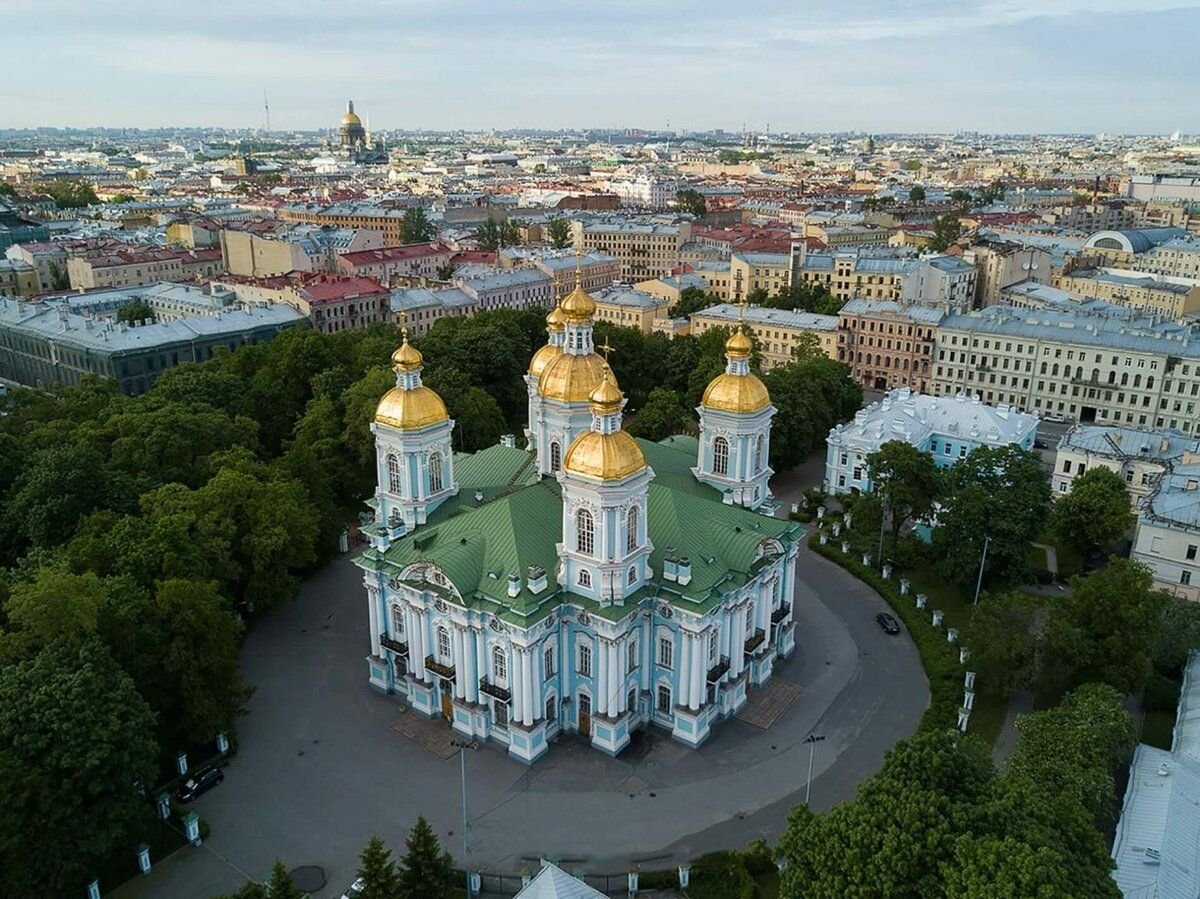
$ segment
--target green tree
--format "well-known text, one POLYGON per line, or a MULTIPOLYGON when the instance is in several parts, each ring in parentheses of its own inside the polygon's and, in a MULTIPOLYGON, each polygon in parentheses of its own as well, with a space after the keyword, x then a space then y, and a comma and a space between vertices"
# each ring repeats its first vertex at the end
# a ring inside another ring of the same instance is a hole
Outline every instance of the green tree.
POLYGON ((906 171, 918 171, 923 167, 923 162, 918 159, 910 159, 903 162, 902 169, 906 171))
POLYGON ((517 246, 521 244, 521 236, 520 229, 522 224, 519 220, 511 219, 501 224, 500 229, 500 247, 513 246, 517 246))
POLYGON ((705 215, 707 211, 706 202, 702 194, 692 188, 686 188, 676 192, 676 204, 680 211, 686 212, 698 217, 705 215))
POLYGON ((270 899, 270 895, 267 887, 262 884, 253 881, 244 885, 236 892, 226 896, 218 897, 218 899, 270 899))
POLYGON ((44 189, 46 194, 54 200, 57 208, 62 209, 80 208, 97 204, 99 201, 92 186, 87 182, 80 180, 56 180, 44 189))
POLYGON ((47 646, 29 660, 0 668, 0 809, 0 895, 76 895, 89 874, 119 848, 130 846, 131 839, 151 813, 136 787, 153 783, 157 750, 153 737, 154 717, 100 640, 93 639, 76 646, 64 641, 47 646))
POLYGON ((910 202, 917 203, 923 203, 926 198, 926 192, 924 187, 920 185, 915 185, 910 190, 908 195, 910 202))
POLYGON ((16 188, 10 183, 6 181, 0 181, 0 196, 16 197, 17 193, 16 188))
POLYGON ((372 836, 362 851, 357 875, 364 883, 359 899, 399 899, 400 895, 399 877, 394 863, 391 858, 391 851, 386 848, 381 838, 377 836, 372 836))
POLYGON ((971 649, 971 666, 978 674, 978 684, 981 691, 997 697, 1008 697, 1012 692, 1031 686, 1037 658, 1034 628, 1037 609, 1034 600, 1027 595, 1016 591, 998 595, 985 594, 974 608, 962 635, 962 643, 971 649))
POLYGON ((1191 650, 1200 647, 1200 604, 1181 598, 1173 597, 1167 600, 1152 652, 1153 664, 1158 671, 1172 675, 1181 673, 1191 650))
POLYGON ((119 193, 108 199, 108 204, 120 204, 133 202, 136 198, 134 196, 128 193, 119 193))
POLYGON ((475 230, 474 235, 482 250, 489 252, 497 252, 503 244, 501 227, 490 214, 488 219, 475 230))
POLYGON ((918 449, 908 442, 893 440, 882 444, 879 450, 868 455, 866 460, 873 486, 873 492, 878 495, 891 517, 892 543, 897 541, 904 525, 929 517, 941 491, 941 477, 930 453, 918 449))
POLYGON ((402 899, 444 899, 449 895, 452 885, 452 858, 449 853, 443 852, 435 834, 424 817, 420 816, 406 840, 407 852, 399 862, 399 894, 402 899))
POLYGON ((862 406, 862 388, 854 382, 848 366, 827 357, 813 339, 798 341, 793 350, 793 360, 784 365, 773 367, 763 378, 778 412, 772 423, 770 464, 777 471, 784 471, 795 466, 824 441, 830 428, 839 422, 849 419, 862 406))
POLYGON ((47 270, 50 276, 50 289, 56 291, 67 290, 70 286, 70 281, 69 274, 66 270, 59 267, 56 262, 52 261, 48 263, 47 270))
POLYGON ((454 276, 456 269, 454 265, 450 263, 445 263, 437 267, 436 274, 436 279, 443 281, 450 281, 454 276))
POLYGON ((1145 565, 1122 558, 1112 558, 1106 566, 1086 578, 1073 577, 1069 593, 1052 606, 1042 641, 1041 684, 1048 691, 1061 691, 1091 682, 1107 683, 1123 692, 1134 692, 1142 687, 1150 671, 1150 659, 1162 625, 1167 596, 1155 587, 1151 571, 1145 565))
POLYGON ((988 542, 985 578, 989 583, 1007 585, 1028 576, 1027 545, 1043 532, 1049 511, 1050 493, 1038 456, 1014 445, 999 447, 979 447, 945 472, 945 488, 938 513, 938 524, 933 539, 943 575, 964 585, 973 585, 978 572, 986 537, 988 542))
POLYGON ((1108 823, 1116 798, 1113 772, 1125 760, 1136 739, 1132 718, 1124 707, 1122 693, 1107 684, 1085 684, 1066 696, 1061 704, 1050 709, 1019 716, 1016 725, 1020 735, 1016 750, 1009 760, 1007 775, 1015 780, 1027 780, 1050 795, 1062 795, 1076 800, 1099 826, 1108 823))
POLYGON ((987 205, 1004 199, 1006 192, 1006 188, 1002 181, 996 180, 982 190, 979 197, 981 205, 987 205))
POLYGON ((307 894, 298 888, 284 865, 280 860, 276 859, 272 867, 267 887, 267 893, 268 899, 307 899, 307 894))
POLYGON ((424 207, 414 206, 406 209, 401 221, 400 229, 401 241, 405 244, 423 243, 431 240, 437 235, 437 226, 429 220, 424 207))
POLYGON ((449 415, 456 422, 454 436, 456 447, 459 451, 474 452, 496 444, 507 428, 504 414, 495 399, 486 391, 470 384, 465 373, 448 366, 442 366, 432 373, 427 382, 442 398, 446 404, 449 415))
POLYGON ((655 388, 650 392, 649 397, 627 429, 634 436, 653 441, 658 441, 672 435, 681 433, 688 429, 691 419, 681 402, 677 393, 665 388, 655 388))
POLYGON ((1052 530, 1068 544, 1082 553, 1096 547, 1105 548, 1111 546, 1129 530, 1132 523, 1129 492, 1123 478, 1113 470, 1096 465, 1072 482, 1070 492, 1056 499, 1050 521, 1052 530))
POLYGON ((551 221, 547 227, 547 236, 552 246, 557 249, 562 249, 571 245, 573 238, 571 224, 568 219, 558 218, 551 221))
POLYGON ((714 298, 699 287, 691 286, 682 289, 679 293, 679 299, 670 307, 669 314, 672 318, 689 317, 693 314, 711 306, 717 302, 714 298))
POLYGON ((972 201, 972 195, 969 191, 962 189, 955 189, 950 192, 949 197, 951 203, 958 207, 969 207, 972 201))
POLYGON ((962 232, 961 224, 958 214, 951 211, 938 217, 934 223, 934 237, 930 244, 931 249, 938 252, 944 252, 958 240, 962 232))

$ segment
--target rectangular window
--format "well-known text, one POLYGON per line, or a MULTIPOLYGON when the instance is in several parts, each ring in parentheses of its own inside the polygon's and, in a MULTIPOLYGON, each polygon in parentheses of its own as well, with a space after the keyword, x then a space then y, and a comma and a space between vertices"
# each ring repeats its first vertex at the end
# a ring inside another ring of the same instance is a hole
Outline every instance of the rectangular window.
POLYGON ((660 637, 658 647, 658 666, 668 669, 673 669, 673 640, 669 637, 660 637))
POLYGON ((657 690, 657 697, 656 708, 658 712, 665 714, 670 714, 671 710, 671 691, 669 687, 665 685, 660 685, 657 690))
POLYGON ((636 638, 631 637, 627 645, 627 670, 632 671, 638 668, 638 647, 636 638))
POLYGON ((708 664, 711 666, 716 664, 719 646, 719 634, 715 629, 709 634, 708 647, 708 664))
POLYGON ((590 646, 586 644, 581 644, 578 648, 578 673, 584 677, 592 677, 592 651, 590 646))
POLYGON ((555 649, 551 646, 544 651, 544 675, 547 679, 556 675, 555 654, 555 649))
POLYGON ((1064 460, 1063 465, 1063 473, 1070 473, 1072 465, 1071 460, 1067 459, 1069 460, 1064 460))
POLYGON ((1183 585, 1190 585, 1191 576, 1191 572, 1188 570, 1184 570, 1181 572, 1180 583, 1183 585))
POLYGON ((1188 545, 1186 552, 1186 560, 1192 561, 1196 559, 1197 555, 1197 545, 1188 545))

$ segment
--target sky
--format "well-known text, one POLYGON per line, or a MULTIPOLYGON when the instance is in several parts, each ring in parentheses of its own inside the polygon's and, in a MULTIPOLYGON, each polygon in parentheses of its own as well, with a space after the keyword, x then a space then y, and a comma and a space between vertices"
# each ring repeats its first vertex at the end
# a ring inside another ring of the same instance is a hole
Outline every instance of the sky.
POLYGON ((1200 0, 726 0, 722 2, 471 0, 136 0, 0 0, 6 75, 0 82, 0 128, 48 126, 193 126, 262 127, 264 90, 275 130, 335 127, 349 98, 373 129, 618 128, 725 130, 916 132, 1019 132, 1200 133, 1200 0))

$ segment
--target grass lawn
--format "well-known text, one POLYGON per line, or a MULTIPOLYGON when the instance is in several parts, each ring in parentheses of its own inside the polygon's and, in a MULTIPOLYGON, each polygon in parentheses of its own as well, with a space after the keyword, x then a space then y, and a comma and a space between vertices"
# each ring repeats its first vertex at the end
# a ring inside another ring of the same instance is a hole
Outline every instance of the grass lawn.
POLYGON ((1059 577, 1066 577, 1081 573, 1083 559, 1080 553, 1073 548, 1060 541, 1053 533, 1045 531, 1036 542, 1053 546, 1056 552, 1059 577))
POLYGON ((1146 713, 1142 726, 1140 741, 1168 751, 1171 747, 1172 735, 1176 719, 1175 711, 1158 711, 1146 713))
MULTIPOLYGON (((915 569, 903 573, 910 579, 913 593, 924 593, 928 598, 927 610, 941 609, 946 626, 964 630, 972 612, 973 589, 968 592, 954 583, 946 580, 930 569, 915 569)), ((994 745, 1002 727, 1007 710, 1007 700, 977 694, 968 729, 983 738, 989 745, 994 745)))
POLYGON ((1030 568, 1036 571, 1048 571, 1047 554, 1043 547, 1030 544, 1026 549, 1026 557, 1030 568))

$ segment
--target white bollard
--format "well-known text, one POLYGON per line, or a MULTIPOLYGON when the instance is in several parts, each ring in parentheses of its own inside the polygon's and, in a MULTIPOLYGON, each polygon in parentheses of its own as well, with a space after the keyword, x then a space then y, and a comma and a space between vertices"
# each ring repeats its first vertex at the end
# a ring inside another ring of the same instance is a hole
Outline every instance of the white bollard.
POLYGON ((916 605, 916 609, 925 609, 927 602, 927 597, 925 594, 919 593, 915 597, 916 605))
POLYGON ((967 689, 964 693, 964 701, 963 706, 968 710, 972 710, 975 692, 967 689))
POLYGON ((970 710, 961 707, 958 714, 958 728, 962 733, 966 733, 970 714, 970 710))
POLYGON ((940 627, 943 621, 944 615, 941 610, 933 610, 932 615, 932 623, 934 627, 940 627))
POLYGON ((149 852, 149 848, 147 844, 143 843, 136 848, 139 869, 143 875, 148 874, 151 869, 150 857, 149 852))
POLYGON ((959 634, 958 629, 954 628, 949 628, 947 631, 947 641, 951 643, 956 643, 958 639, 959 634))
POLYGON ((908 594, 912 585, 908 578, 901 578, 899 582, 900 588, 900 594, 903 596, 908 594))
POLYGON ((819 541, 820 545, 827 545, 828 541, 828 535, 822 531, 819 536, 819 541))
POLYGON ((968 671, 965 673, 964 684, 965 689, 972 690, 974 689, 975 679, 976 673, 973 671, 968 671))
POLYGON ((690 882, 690 865, 679 865, 678 870, 680 888, 686 890, 690 882))
POLYGON ((94 880, 87 885, 87 899, 101 899, 101 895, 98 880, 94 880))
POLYGON ((960 651, 959 655, 960 663, 964 665, 968 662, 970 655, 970 651, 964 647, 960 647, 960 651))
POLYGON ((847 541, 842 541, 841 546, 841 550, 843 554, 848 554, 850 551, 850 543, 847 541))
POLYGON ((186 775, 188 770, 188 761, 186 752, 180 752, 177 757, 177 770, 180 775, 186 775))
POLYGON ((893 570, 893 566, 889 563, 885 563, 882 567, 882 577, 886 580, 890 580, 892 576, 893 570))
POLYGON ((837 537, 841 536, 842 526, 840 522, 836 522, 833 524, 832 531, 834 536, 837 537))
POLYGON ((628 894, 632 897, 637 895, 638 891, 638 870, 630 870, 628 873, 628 894))
POLYGON ((862 553, 862 564, 867 567, 871 567, 872 563, 872 556, 868 553, 862 553))

